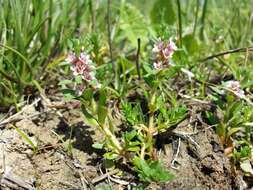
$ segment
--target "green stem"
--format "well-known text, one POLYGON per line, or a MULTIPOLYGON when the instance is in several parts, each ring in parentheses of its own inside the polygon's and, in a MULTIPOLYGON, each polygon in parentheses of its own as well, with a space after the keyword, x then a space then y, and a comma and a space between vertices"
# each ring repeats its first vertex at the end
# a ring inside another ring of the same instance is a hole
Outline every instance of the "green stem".
POLYGON ((150 103, 149 107, 150 111, 149 120, 149 129, 152 129, 154 126, 153 127, 154 123, 153 125, 154 121, 154 117, 155 107, 156 95, 156 93, 157 92, 153 91, 150 99, 150 103))
POLYGON ((196 0, 197 2, 196 10, 195 14, 194 25, 193 32, 193 36, 195 36, 195 34, 197 26, 198 17, 199 9, 200 0, 196 0))
POLYGON ((139 62, 140 50, 141 39, 139 37, 137 40, 137 50, 136 61, 136 65, 138 76, 139 81, 141 79, 140 64, 139 62))
POLYGON ((181 49, 182 45, 182 24, 181 11, 181 7, 180 0, 177 0, 178 15, 178 22, 179 36, 179 46, 181 49))
POLYGON ((150 107, 149 120, 147 134, 147 145, 149 145, 149 149, 148 149, 150 156, 152 156, 153 148, 153 139, 154 123, 154 118, 155 106, 156 96, 156 92, 153 92, 151 96, 150 103, 150 107))
POLYGON ((143 143, 141 149, 140 157, 143 161, 145 157, 145 153, 146 147, 145 143, 143 143))
POLYGON ((101 127, 104 132, 106 136, 109 140, 110 141, 111 141, 113 146, 117 149, 117 153, 121 153, 123 149, 120 143, 116 137, 110 130, 109 128, 104 126, 105 125, 101 125, 101 127))
POLYGON ((95 15, 94 11, 93 2, 92 0, 89 0, 89 9, 91 17, 92 31, 93 32, 95 32, 95 27, 96 29, 95 24, 96 24, 95 21, 95 15))
POLYGON ((115 72, 115 65, 113 61, 112 43, 111 28, 111 0, 107 0, 107 30, 108 40, 109 50, 110 56, 110 60, 112 64, 113 71, 115 72))
POLYGON ((205 0, 204 2, 202 14, 201 21, 200 35, 200 39, 203 40, 204 38, 204 26, 206 14, 207 8, 207 4, 208 0, 205 0))

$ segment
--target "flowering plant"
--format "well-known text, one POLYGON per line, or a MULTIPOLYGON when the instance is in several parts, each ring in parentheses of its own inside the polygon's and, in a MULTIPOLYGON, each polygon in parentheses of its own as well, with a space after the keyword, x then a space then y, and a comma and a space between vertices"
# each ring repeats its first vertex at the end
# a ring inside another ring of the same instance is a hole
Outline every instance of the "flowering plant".
POLYGON ((101 86, 98 82, 95 76, 96 74, 96 70, 95 65, 90 58, 90 55, 85 52, 81 52, 79 58, 74 52, 70 52, 67 57, 66 61, 71 65, 70 68, 72 70, 73 74, 73 76, 77 78, 76 83, 77 83, 75 87, 76 90, 78 95, 81 95, 85 88, 89 85, 95 89, 100 88, 101 86))
MULTIPOLYGON (((74 77, 72 80, 66 80, 60 83, 65 87, 65 94, 70 99, 79 101, 85 119, 85 123, 98 128, 104 136, 104 139, 99 142, 94 144, 92 147, 107 150, 103 158, 111 160, 122 160, 126 163, 134 166, 134 170, 138 173, 140 178, 145 181, 166 181, 171 179, 172 175, 162 168, 157 158, 155 145, 155 138, 158 133, 163 132, 172 125, 169 121, 174 121, 173 124, 177 123, 185 117, 187 109, 179 107, 169 110, 166 106, 164 98, 158 96, 159 84, 165 80, 158 80, 158 78, 165 79, 163 72, 155 72, 149 73, 154 84, 148 82, 148 75, 144 80, 150 89, 142 93, 146 95, 148 106, 148 110, 145 114, 141 107, 137 107, 133 106, 127 101, 120 99, 119 110, 122 121, 130 121, 132 122, 123 124, 130 126, 129 131, 122 134, 115 134, 117 126, 113 121, 111 102, 113 100, 108 87, 101 85, 96 77, 96 64, 92 60, 89 54, 82 50, 78 56, 74 51, 69 53, 66 60, 74 77), (73 85, 68 87, 69 83, 73 85), (157 79, 159 82, 155 84, 157 79)), ((152 51, 154 69, 159 71, 173 65, 172 61, 172 57, 177 47, 171 38, 167 43, 159 39, 152 51)), ((141 85, 135 89, 142 91, 141 85)))
POLYGON ((174 53, 175 50, 177 50, 177 46, 176 45, 172 40, 171 37, 168 42, 162 41, 161 38, 159 38, 157 43, 154 46, 152 50, 154 63, 153 64, 154 68, 158 70, 162 69, 167 68, 171 65, 173 65, 172 61, 172 57, 174 53))

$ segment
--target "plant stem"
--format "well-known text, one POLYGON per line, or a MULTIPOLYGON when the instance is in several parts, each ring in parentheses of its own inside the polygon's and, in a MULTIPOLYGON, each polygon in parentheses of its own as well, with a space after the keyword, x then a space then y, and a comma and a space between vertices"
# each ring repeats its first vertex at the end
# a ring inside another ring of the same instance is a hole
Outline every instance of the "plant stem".
POLYGON ((203 10, 202 13, 201 22, 200 35, 200 39, 203 40, 204 38, 204 27, 205 19, 207 8, 207 4, 208 0, 204 0, 203 10))
POLYGON ((117 149, 117 153, 121 153, 123 149, 120 143, 116 137, 110 130, 109 128, 103 125, 101 125, 102 130, 103 130, 107 137, 112 143, 113 146, 117 149))
POLYGON ((253 45, 251 48, 251 46, 249 47, 245 47, 233 49, 225 51, 212 55, 198 61, 204 62, 214 58, 216 58, 224 55, 236 53, 245 52, 253 51, 253 45))
POLYGON ((91 19, 92 27, 91 25, 92 29, 92 32, 95 32, 96 27, 96 23, 95 19, 96 21, 95 17, 93 5, 93 1, 91 0, 89 0, 89 10, 91 15, 91 19))
POLYGON ((178 26, 179 32, 178 30, 179 34, 179 46, 181 49, 182 45, 182 26, 181 11, 181 7, 180 0, 177 0, 178 15, 178 26))
POLYGON ((146 147, 145 143, 143 143, 141 149, 140 157, 143 161, 144 160, 146 147))
POLYGON ((149 117, 150 115, 149 120, 149 129, 153 128, 154 116, 154 112, 155 110, 154 109, 156 97, 156 92, 152 92, 150 100, 150 107, 149 105, 150 109, 150 113, 149 117))
POLYGON ((107 0, 107 26, 108 40, 110 55, 110 61, 111 61, 114 73, 116 72, 115 70, 115 66, 113 62, 113 58, 112 47, 111 30, 111 22, 110 18, 111 6, 111 0, 107 0))
POLYGON ((154 111, 155 111, 154 109, 156 97, 156 93, 154 91, 151 96, 150 103, 150 107, 149 120, 147 134, 147 144, 149 147, 149 152, 150 156, 152 156, 153 148, 153 141, 152 143, 153 139, 154 125, 154 111))
POLYGON ((137 50, 136 61, 136 65, 138 76, 139 81, 141 78, 140 65, 139 61, 140 53, 140 47, 141 41, 139 37, 137 40, 137 50))
POLYGON ((196 10, 195 14, 194 25, 193 32, 193 36, 195 36, 195 34, 197 26, 198 17, 199 9, 200 0, 196 0, 197 2, 196 10))

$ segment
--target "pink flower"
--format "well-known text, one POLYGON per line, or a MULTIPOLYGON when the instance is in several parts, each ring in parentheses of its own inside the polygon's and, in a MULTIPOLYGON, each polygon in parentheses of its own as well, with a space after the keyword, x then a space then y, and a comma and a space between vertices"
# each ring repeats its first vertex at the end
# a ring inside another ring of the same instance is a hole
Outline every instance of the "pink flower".
POLYGON ((168 42, 167 46, 163 51, 163 53, 164 57, 168 59, 169 58, 171 58, 175 50, 177 50, 177 46, 175 44, 170 37, 169 44, 168 42))
POLYGON ((159 70, 164 69, 164 66, 162 62, 156 62, 158 63, 154 62, 153 65, 156 70, 159 70))
POLYGON ((160 38, 159 38, 157 43, 155 44, 153 49, 152 50, 153 53, 157 53, 163 50, 164 45, 163 40, 162 42, 160 38))
POLYGON ((77 61, 77 59, 75 53, 71 52, 70 52, 67 57, 66 60, 68 62, 69 62, 73 63, 77 61))
POLYGON ((87 86, 87 85, 91 85, 94 89, 97 89, 101 87, 95 76, 96 72, 96 69, 94 64, 90 58, 90 55, 84 52, 81 52, 79 57, 77 57, 75 53, 71 52, 70 52, 65 60, 71 64, 71 66, 70 68, 73 73, 74 76, 81 76, 81 77, 84 81, 84 83, 78 84, 77 83, 75 89, 78 95, 80 96, 84 90, 87 86))
POLYGON ((167 42, 167 43, 163 41, 159 38, 158 41, 154 46, 152 50, 154 62, 153 64, 154 68, 159 70, 162 69, 166 68, 170 65, 172 65, 171 60, 172 57, 175 50, 177 50, 177 47, 170 37, 169 42, 167 42))
POLYGON ((88 54, 84 52, 82 52, 78 58, 75 54, 76 53, 70 52, 66 60, 67 61, 71 63, 71 70, 73 71, 73 75, 76 76, 80 75, 84 80, 89 81, 93 80, 95 78, 92 74, 95 70, 95 66, 94 68, 93 63, 88 54))

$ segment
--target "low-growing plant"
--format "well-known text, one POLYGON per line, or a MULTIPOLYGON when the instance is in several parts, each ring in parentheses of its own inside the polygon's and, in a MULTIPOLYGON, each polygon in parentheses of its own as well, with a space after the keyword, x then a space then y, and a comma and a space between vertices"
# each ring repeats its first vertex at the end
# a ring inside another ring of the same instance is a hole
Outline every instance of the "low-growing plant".
POLYGON ((245 163, 245 161, 251 159, 253 154, 253 149, 252 145, 251 140, 253 121, 253 109, 252 104, 249 104, 249 100, 245 97, 244 90, 241 89, 239 81, 229 81, 225 83, 223 88, 227 91, 221 90, 216 90, 217 94, 216 95, 215 102, 217 106, 217 112, 207 112, 207 117, 211 124, 216 124, 216 131, 219 136, 224 147, 226 151, 225 152, 227 155, 233 158, 235 164, 240 163, 241 169, 245 171, 247 165, 247 168, 251 168, 251 171, 253 171, 250 164, 245 163))
MULTIPOLYGON (((172 56, 177 47, 172 40, 166 41, 159 39, 152 51, 152 55, 153 65, 146 66, 146 71, 144 71, 144 80, 137 83, 133 89, 135 93, 138 92, 133 103, 128 96, 119 97, 119 92, 115 97, 115 91, 110 88, 105 84, 101 84, 96 77, 97 68, 91 57, 92 49, 85 52, 81 43, 74 49, 69 54, 66 60, 70 65, 74 77, 69 80, 65 80, 60 82, 63 88, 66 100, 78 100, 86 123, 99 129, 104 136, 104 139, 94 144, 92 147, 105 150, 104 159, 117 161, 121 160, 128 165, 132 165, 134 169, 138 174, 140 180, 147 182, 155 181, 156 182, 165 182, 172 179, 172 175, 163 167, 157 156, 155 145, 156 136, 160 133, 164 132, 170 127, 176 124, 186 117, 187 110, 185 107, 175 104, 169 107, 168 98, 162 87, 163 83, 167 81, 168 75, 172 76, 170 71, 174 65, 172 60, 172 56), (123 133, 117 133, 118 127, 114 122, 112 113, 113 107, 111 102, 115 102, 119 100, 119 110, 121 117, 122 124, 127 130, 123 133)), ((176 68, 173 73, 178 72, 176 68)))

